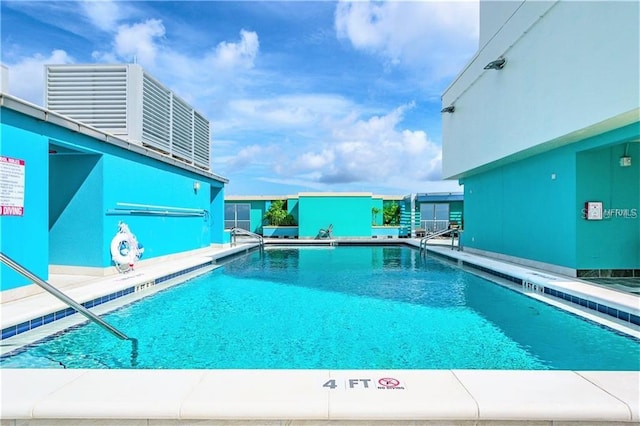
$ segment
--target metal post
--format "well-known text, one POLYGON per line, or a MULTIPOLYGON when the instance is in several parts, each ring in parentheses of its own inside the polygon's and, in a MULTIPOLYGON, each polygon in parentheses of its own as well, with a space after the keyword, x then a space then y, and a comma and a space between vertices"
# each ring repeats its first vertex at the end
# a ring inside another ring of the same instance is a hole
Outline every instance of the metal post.
POLYGON ((0 261, 4 263, 20 274, 29 279, 42 288, 92 321, 96 323, 117 337, 124 340, 132 340, 124 334, 84 307, 45 281, 41 279, 13 260, 4 254, 0 252, 0 261))

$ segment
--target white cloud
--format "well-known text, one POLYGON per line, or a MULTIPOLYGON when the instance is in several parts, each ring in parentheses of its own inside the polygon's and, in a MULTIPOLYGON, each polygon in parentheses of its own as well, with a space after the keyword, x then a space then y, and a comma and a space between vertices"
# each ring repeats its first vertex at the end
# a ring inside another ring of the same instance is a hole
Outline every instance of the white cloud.
POLYGON ((421 72, 427 72, 435 78, 441 78, 457 73, 477 47, 479 7, 477 1, 412 1, 408 2, 400 1, 378 2, 359 1, 355 2, 339 2, 335 14, 335 25, 337 36, 350 42, 354 48, 381 56, 389 65, 400 65, 421 72))
POLYGON ((214 124, 215 130, 220 131, 227 131, 237 129, 259 129, 263 130, 280 129, 297 129, 303 132, 305 127, 316 126, 324 127, 330 121, 338 120, 358 108, 353 103, 341 96, 328 94, 312 94, 283 95, 266 98, 257 98, 251 99, 245 98, 232 100, 228 103, 225 115, 233 118, 227 121, 222 121, 214 124))
POLYGON ((108 0, 86 0, 81 2, 81 6, 84 13, 92 24, 103 31, 110 32, 117 27, 118 21, 122 18, 121 7, 116 2, 108 0))
POLYGON ((240 67, 247 69, 253 68, 255 59, 259 50, 259 41, 257 33, 244 30, 240 31, 241 40, 236 43, 223 41, 219 43, 210 59, 214 68, 231 69, 240 67))
MULTIPOLYGON (((263 145, 254 145, 240 151, 231 164, 235 166, 242 164, 266 163, 279 178, 292 179, 306 182, 310 185, 372 184, 400 179, 427 182, 441 179, 441 148, 429 139, 424 131, 418 130, 400 129, 404 113, 412 105, 404 105, 386 114, 374 116, 367 119, 356 119, 353 114, 342 117, 319 117, 315 120, 331 123, 325 130, 325 134, 315 134, 316 138, 296 137, 293 132, 290 141, 263 145)), ((316 132, 321 127, 315 126, 316 132)))
POLYGON ((38 54, 23 59, 16 63, 8 64, 8 93, 25 100, 38 105, 43 105, 45 65, 54 64, 66 64, 75 62, 73 58, 64 50, 53 50, 48 57, 38 54))
POLYGON ((132 62, 134 59, 143 66, 152 67, 155 63, 159 48, 156 43, 157 39, 163 37, 165 33, 165 29, 161 21, 156 19, 150 19, 144 22, 131 25, 120 25, 114 39, 113 48, 116 56, 127 62, 132 62))
POLYGON ((254 145, 249 145, 242 148, 232 157, 227 161, 227 165, 231 167, 235 170, 237 170, 258 165, 264 165, 271 166, 274 159, 279 158, 278 151, 279 150, 278 146, 272 145, 264 145, 252 144, 254 145))
POLYGON ((340 96, 317 95, 286 96, 269 99, 245 100, 232 102, 234 117, 244 117, 237 126, 242 129, 250 128, 261 129, 266 132, 273 128, 278 130, 289 129, 285 139, 259 141, 232 154, 234 147, 230 146, 223 148, 222 155, 229 159, 223 167, 231 173, 239 167, 260 166, 274 175, 268 182, 289 181, 304 182, 307 188, 324 188, 352 186, 369 186, 383 183, 398 188, 407 188, 402 184, 415 183, 416 188, 441 179, 441 148, 422 131, 401 128, 405 113, 415 106, 412 102, 384 113, 361 118, 359 111, 363 109, 340 96), (313 129, 313 133, 306 133, 307 128, 313 129))

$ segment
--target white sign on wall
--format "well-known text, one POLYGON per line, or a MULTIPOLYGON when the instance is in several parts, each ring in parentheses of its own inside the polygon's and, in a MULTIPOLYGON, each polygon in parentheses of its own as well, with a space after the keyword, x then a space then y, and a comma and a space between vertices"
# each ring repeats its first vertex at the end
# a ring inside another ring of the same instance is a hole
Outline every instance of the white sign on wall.
POLYGON ((603 220, 603 202, 585 202, 586 218, 588 220, 603 220))
POLYGON ((25 161, 23 160, 4 156, 0 156, 0 216, 23 216, 24 212, 25 167, 25 161))

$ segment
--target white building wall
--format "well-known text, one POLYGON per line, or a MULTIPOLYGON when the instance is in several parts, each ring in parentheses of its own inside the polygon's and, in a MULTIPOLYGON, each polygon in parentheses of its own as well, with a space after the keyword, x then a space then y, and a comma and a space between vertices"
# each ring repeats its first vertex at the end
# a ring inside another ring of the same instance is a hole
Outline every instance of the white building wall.
POLYGON ((569 1, 547 2, 530 1, 512 3, 512 8, 481 1, 481 15, 490 22, 488 29, 482 29, 485 23, 481 20, 481 39, 485 42, 467 67, 443 94, 443 107, 455 104, 455 113, 443 113, 443 175, 448 178, 461 178, 496 162, 514 160, 636 121, 640 113, 640 71, 639 2, 577 2, 569 1), (483 66, 503 55, 507 62, 502 70, 484 70, 483 66), (498 25, 498 18, 509 19, 498 25), (486 15, 494 11, 495 20, 486 15), (492 29, 498 32, 490 35, 492 29))
POLYGON ((524 5, 525 1, 497 1, 481 1, 480 16, 480 22, 482 22, 479 33, 479 46, 481 47, 487 44, 487 43, 494 35, 498 33, 503 24, 508 21, 510 17, 520 6, 524 5))
POLYGON ((8 76, 9 72, 8 68, 4 65, 0 63, 0 92, 8 93, 9 91, 8 76))

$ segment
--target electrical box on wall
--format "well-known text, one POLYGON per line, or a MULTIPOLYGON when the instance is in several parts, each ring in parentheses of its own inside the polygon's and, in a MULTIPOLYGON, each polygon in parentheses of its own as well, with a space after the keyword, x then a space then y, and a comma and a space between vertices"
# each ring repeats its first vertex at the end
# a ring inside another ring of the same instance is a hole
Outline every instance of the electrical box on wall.
POLYGON ((586 202, 585 204, 586 220, 603 220, 603 202, 586 202))
POLYGON ((630 167, 631 165, 631 157, 625 155, 620 158, 620 166, 623 167, 630 167))

